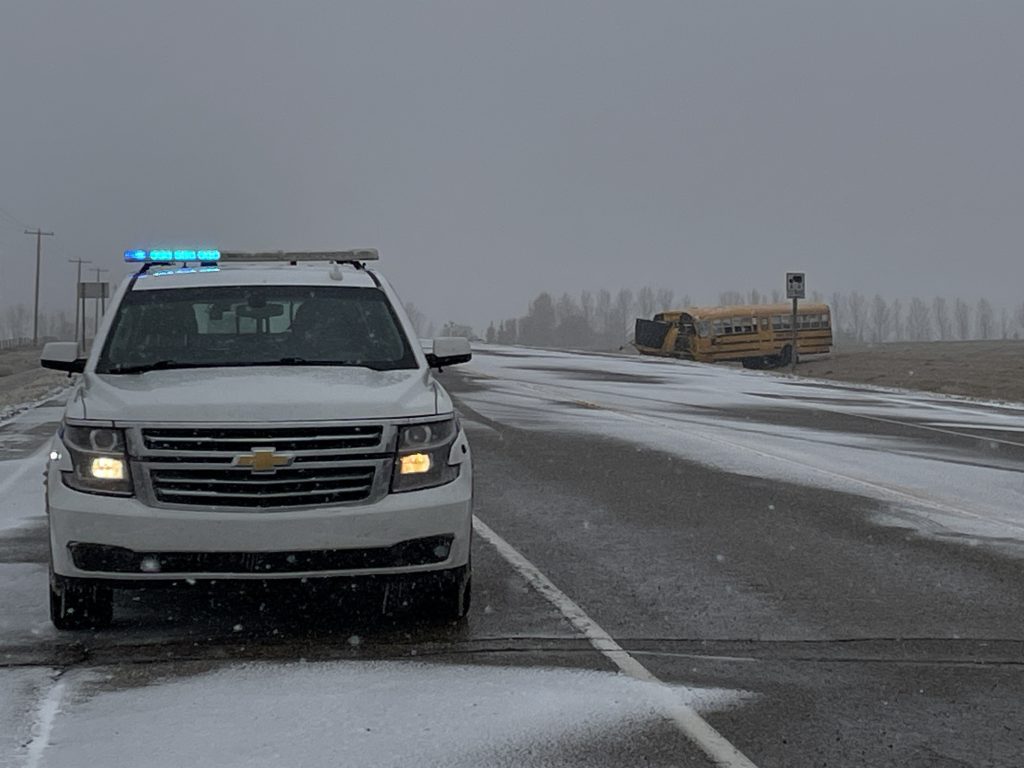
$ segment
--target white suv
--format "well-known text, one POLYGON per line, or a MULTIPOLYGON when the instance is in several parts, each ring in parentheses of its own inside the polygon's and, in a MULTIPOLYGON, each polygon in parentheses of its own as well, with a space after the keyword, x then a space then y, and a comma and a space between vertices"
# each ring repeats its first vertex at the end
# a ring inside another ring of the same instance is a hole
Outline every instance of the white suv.
POLYGON ((124 258, 141 266, 117 291, 87 359, 79 356, 77 343, 50 343, 43 349, 42 366, 82 374, 70 398, 47 467, 46 498, 51 550, 51 621, 60 629, 104 626, 112 620, 112 590, 157 581, 387 576, 420 593, 446 618, 461 619, 469 608, 472 513, 471 452, 450 398, 431 370, 471 359, 467 339, 434 339, 432 352, 424 353, 397 296, 381 275, 364 264, 377 258, 376 250, 319 253, 221 253, 217 251, 128 251, 124 258))

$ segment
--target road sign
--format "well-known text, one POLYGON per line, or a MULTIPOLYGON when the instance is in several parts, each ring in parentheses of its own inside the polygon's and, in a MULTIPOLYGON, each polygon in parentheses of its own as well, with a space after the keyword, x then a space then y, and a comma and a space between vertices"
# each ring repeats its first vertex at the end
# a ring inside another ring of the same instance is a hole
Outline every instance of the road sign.
POLYGON ((805 299, 805 273, 788 272, 786 275, 786 297, 792 299, 805 299))
POLYGON ((109 298, 109 288, 110 284, 107 282, 83 282, 79 284, 79 299, 105 299, 109 298))

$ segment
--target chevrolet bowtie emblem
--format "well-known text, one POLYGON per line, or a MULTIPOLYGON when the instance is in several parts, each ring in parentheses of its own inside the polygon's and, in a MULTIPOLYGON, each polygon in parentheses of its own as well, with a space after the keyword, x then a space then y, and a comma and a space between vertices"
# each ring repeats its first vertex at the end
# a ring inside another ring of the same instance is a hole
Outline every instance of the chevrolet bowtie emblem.
POLYGON ((254 447, 251 453, 237 456, 232 461, 233 466, 250 468, 253 473, 272 474, 276 472, 278 468, 290 466, 296 457, 292 454, 277 454, 274 447, 254 447))

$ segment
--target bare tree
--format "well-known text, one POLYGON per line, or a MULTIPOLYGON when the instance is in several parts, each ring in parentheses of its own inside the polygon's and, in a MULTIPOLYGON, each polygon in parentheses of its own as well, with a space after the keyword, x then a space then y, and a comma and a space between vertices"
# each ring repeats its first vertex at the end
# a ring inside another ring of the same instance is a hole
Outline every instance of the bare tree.
POLYGON ((911 341, 929 341, 931 338, 931 319, 928 305, 918 297, 914 297, 911 301, 908 312, 907 323, 907 329, 908 335, 911 341))
POLYGON ((719 305, 721 306, 742 305, 745 300, 743 294, 738 291, 724 291, 719 294, 719 305))
POLYGON ((895 341, 900 341, 905 339, 905 331, 903 315, 903 304, 898 298, 893 300, 891 307, 891 316, 892 336, 895 341))
POLYGON ((17 339, 29 336, 29 329, 31 321, 31 313, 27 306, 23 304, 16 304, 8 307, 5 314, 7 335, 11 338, 17 339))
POLYGON ((649 320, 655 312, 656 304, 656 299, 654 289, 648 286, 644 286, 638 292, 636 298, 636 312, 638 316, 649 320))
POLYGON ((891 315, 889 307, 884 298, 880 295, 876 295, 872 303, 871 312, 871 337, 873 342, 878 343, 886 341, 890 331, 891 315))
POLYGON ((932 304, 932 312, 938 334, 938 339, 944 341, 952 338, 952 320, 950 316, 949 308, 945 298, 941 297, 935 297, 932 304))
POLYGON ((634 320, 633 311, 635 304, 632 291, 628 289, 621 289, 616 296, 613 313, 614 323, 612 330, 613 335, 611 338, 612 344, 621 344, 624 340, 626 335, 631 332, 634 320))
POLYGON ((671 289, 658 289, 655 301, 657 311, 663 311, 672 310, 674 307, 674 291, 671 289))
POLYGON ((761 304, 762 300, 762 294, 756 289, 752 289, 748 295, 748 303, 752 305, 756 305, 761 304))
POLYGON ((995 329, 994 312, 991 304, 986 298, 981 298, 977 304, 976 311, 977 333, 978 337, 982 339, 991 339, 995 329))
POLYGON ((1006 307, 1002 307, 1000 314, 1001 337, 1004 341, 1010 338, 1011 328, 1010 314, 1006 307))
POLYGON ((857 291, 851 293, 847 301, 847 308, 849 311, 851 334, 858 342, 863 342, 865 337, 865 331, 867 319, 867 299, 857 291))
POLYGON ((548 292, 542 292, 530 304, 527 314, 518 323, 520 343, 531 346, 548 346, 553 343, 556 324, 556 313, 554 300, 548 292))
POLYGON ((600 336, 604 337, 607 343, 607 338, 610 334, 613 326, 612 311, 612 297, 609 291, 603 289, 598 292, 595 308, 595 330, 600 336))
POLYGON ((843 295, 838 292, 832 293, 829 301, 834 344, 838 341, 838 337, 841 336, 844 330, 843 325, 845 318, 845 303, 843 295))
POLYGON ((954 305, 954 315, 957 331, 957 335, 960 340, 967 340, 971 337, 970 332, 971 309, 969 305, 961 299, 957 298, 954 305))
POLYGON ((595 303, 593 294, 588 291, 582 291, 580 297, 580 307, 584 318, 588 326, 594 329, 595 325, 595 303))
POLYGON ((582 314, 574 299, 567 293, 563 293, 557 301, 555 305, 555 323, 559 324, 571 318, 582 314))

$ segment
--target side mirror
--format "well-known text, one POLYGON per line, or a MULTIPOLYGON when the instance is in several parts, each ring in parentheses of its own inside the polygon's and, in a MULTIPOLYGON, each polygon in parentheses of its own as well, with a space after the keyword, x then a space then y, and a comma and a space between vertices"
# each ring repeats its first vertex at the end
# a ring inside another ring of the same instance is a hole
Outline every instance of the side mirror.
POLYGON ((463 337, 441 337, 433 339, 433 351, 426 354, 427 361, 430 367, 440 369, 447 366, 469 362, 472 357, 471 347, 469 340, 463 337))
POLYGON ((71 373, 81 373, 84 369, 87 359, 78 357, 78 342, 48 342, 43 349, 40 361, 42 367, 71 373))

